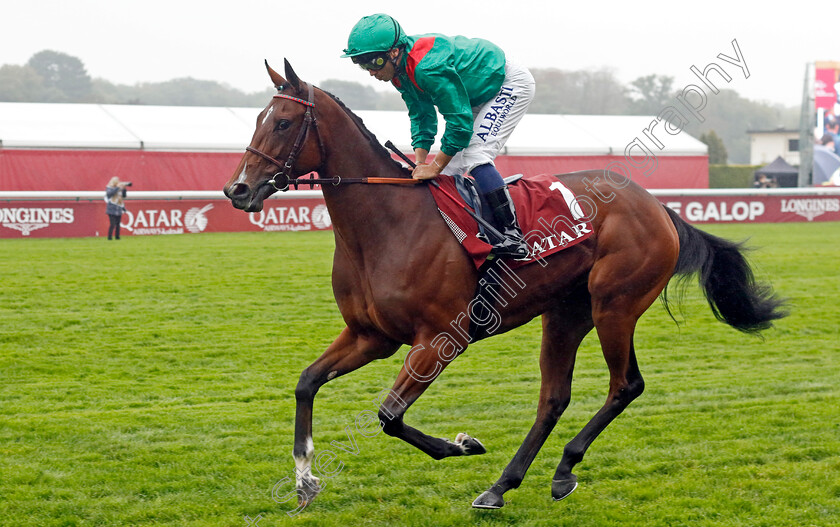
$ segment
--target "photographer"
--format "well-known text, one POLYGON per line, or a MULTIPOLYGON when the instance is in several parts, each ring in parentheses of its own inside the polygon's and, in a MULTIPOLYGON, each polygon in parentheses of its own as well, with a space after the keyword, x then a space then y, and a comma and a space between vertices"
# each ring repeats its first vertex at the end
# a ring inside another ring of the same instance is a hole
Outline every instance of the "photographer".
POLYGON ((775 178, 769 178, 764 174, 760 174, 758 178, 754 181, 753 186, 756 188, 778 188, 778 183, 775 178))
POLYGON ((109 217, 108 240, 112 240, 112 234, 116 240, 120 240, 120 229, 121 217, 125 210, 124 199, 126 195, 126 187, 131 186, 132 182, 120 182, 119 177, 113 177, 106 187, 106 194, 105 198, 106 204, 106 213, 109 217))

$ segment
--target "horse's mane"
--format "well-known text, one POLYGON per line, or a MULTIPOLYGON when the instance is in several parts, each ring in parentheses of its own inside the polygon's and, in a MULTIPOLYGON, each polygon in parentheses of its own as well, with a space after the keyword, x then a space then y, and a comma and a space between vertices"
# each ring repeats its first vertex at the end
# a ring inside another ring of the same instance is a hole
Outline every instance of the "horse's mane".
POLYGON ((376 154, 388 159, 392 163, 398 167, 406 176, 411 172, 403 165, 392 158, 390 152, 380 143, 376 137, 364 124, 362 119, 354 113, 336 96, 325 90, 321 89, 321 91, 328 95, 351 119, 368 141, 376 154))

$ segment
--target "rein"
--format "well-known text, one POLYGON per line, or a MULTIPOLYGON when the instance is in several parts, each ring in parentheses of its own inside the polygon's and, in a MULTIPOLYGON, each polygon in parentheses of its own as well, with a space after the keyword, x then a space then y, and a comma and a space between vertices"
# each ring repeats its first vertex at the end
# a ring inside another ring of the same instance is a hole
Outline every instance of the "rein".
POLYGON ((424 181, 407 178, 364 177, 354 178, 342 178, 338 176, 331 178, 295 178, 291 177, 296 160, 302 149, 310 127, 314 128, 321 156, 322 162, 325 157, 325 152, 320 136, 314 111, 314 93, 312 84, 308 84, 308 96, 307 100, 279 93, 272 97, 291 100, 307 107, 299 133, 285 163, 278 159, 250 146, 246 147, 246 151, 254 154, 281 168, 268 182, 277 190, 286 192, 292 184, 296 190, 299 184, 308 184, 312 189, 316 184, 321 185, 330 184, 337 186, 344 183, 416 185, 424 181), (278 177, 282 183, 278 186, 278 177))

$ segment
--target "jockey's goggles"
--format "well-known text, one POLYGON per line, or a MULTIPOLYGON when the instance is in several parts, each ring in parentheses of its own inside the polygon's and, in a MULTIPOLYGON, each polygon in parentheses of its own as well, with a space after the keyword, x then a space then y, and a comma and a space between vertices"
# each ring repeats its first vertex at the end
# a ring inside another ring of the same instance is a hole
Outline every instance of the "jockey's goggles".
POLYGON ((365 71, 379 71, 388 63, 388 56, 387 52, 375 52, 373 53, 368 53, 352 57, 352 61, 365 71))

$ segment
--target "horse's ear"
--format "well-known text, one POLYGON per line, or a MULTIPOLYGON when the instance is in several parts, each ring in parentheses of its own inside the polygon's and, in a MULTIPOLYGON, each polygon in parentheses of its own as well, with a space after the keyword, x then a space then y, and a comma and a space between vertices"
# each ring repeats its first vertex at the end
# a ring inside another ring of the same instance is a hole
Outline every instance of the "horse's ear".
POLYGON ((287 82, 286 80, 270 67, 266 59, 265 61, 265 65, 272 82, 274 86, 278 89, 287 82))
POLYGON ((300 89, 301 82, 299 78, 295 72, 287 59, 283 59, 285 60, 285 72, 289 83, 293 86, 296 91, 300 89))

